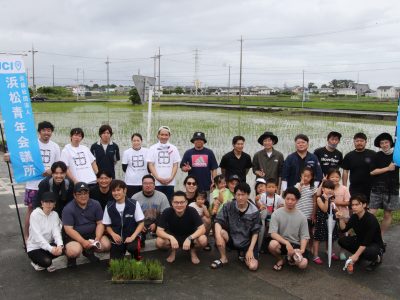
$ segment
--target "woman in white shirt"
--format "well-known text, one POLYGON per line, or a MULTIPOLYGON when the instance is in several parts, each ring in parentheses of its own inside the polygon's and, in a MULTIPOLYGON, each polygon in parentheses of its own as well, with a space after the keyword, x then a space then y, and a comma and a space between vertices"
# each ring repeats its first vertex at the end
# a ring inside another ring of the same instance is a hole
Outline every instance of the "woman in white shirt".
POLYGON ((61 235, 61 222, 57 213, 53 211, 57 196, 52 192, 44 192, 41 198, 41 207, 36 208, 32 213, 30 217, 29 237, 27 241, 27 254, 32 261, 31 263, 35 270, 40 271, 46 269, 50 272, 55 271, 55 268, 52 264, 52 260, 62 254, 63 247, 63 243, 61 235))
POLYGON ((142 147, 142 136, 138 133, 134 133, 131 137, 132 147, 124 151, 122 159, 122 168, 125 173, 125 177, 124 180, 127 185, 127 197, 130 198, 136 193, 142 191, 142 177, 148 174, 147 162, 148 148, 142 147))

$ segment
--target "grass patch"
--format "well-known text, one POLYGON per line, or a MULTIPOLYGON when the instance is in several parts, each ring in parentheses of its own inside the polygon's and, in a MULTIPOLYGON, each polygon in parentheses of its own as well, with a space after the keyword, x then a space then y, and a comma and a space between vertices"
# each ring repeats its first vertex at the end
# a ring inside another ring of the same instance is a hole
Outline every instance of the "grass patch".
POLYGON ((131 259, 124 258, 120 260, 116 259, 110 261, 109 271, 112 275, 112 280, 163 280, 163 267, 159 260, 148 260, 138 261, 131 259))

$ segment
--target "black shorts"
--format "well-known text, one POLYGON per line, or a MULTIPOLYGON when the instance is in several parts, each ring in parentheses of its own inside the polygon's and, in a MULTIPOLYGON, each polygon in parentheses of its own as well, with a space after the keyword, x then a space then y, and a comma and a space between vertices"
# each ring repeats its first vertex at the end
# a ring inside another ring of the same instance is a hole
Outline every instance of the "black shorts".
MULTIPOLYGON (((74 240, 69 236, 65 233, 64 228, 62 231, 62 236, 64 245, 65 245, 70 242, 74 241, 76 240, 74 240)), ((95 232, 91 233, 93 234, 80 235, 86 240, 92 239, 94 240, 96 236, 95 237, 95 232)))
MULTIPOLYGON (((232 250, 237 250, 239 253, 239 255, 244 256, 248 249, 250 245, 250 243, 248 246, 240 248, 241 247, 236 247, 233 243, 231 236, 229 236, 228 243, 227 241, 226 247, 232 250)), ((254 247, 253 252, 254 258, 258 260, 259 258, 258 242, 257 242, 254 247)))
MULTIPOLYGON (((188 237, 189 236, 174 236, 173 234, 174 237, 178 242, 180 248, 182 248, 183 244, 188 237)), ((194 242, 192 239, 190 246, 190 248, 193 248, 194 246, 194 242)))
MULTIPOLYGON (((285 244, 280 244, 281 246, 281 255, 287 255, 288 253, 287 248, 285 244)), ((292 245, 293 249, 300 249, 300 245, 293 243, 289 243, 292 245)))

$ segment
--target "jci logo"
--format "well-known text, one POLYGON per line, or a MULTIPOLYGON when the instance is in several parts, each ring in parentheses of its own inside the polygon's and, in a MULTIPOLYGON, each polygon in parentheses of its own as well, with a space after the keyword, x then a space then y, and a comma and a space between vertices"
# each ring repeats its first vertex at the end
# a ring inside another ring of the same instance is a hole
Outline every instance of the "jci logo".
POLYGON ((0 60, 0 70, 10 71, 15 70, 20 70, 22 67, 22 63, 21 61, 9 62, 1 62, 0 60))

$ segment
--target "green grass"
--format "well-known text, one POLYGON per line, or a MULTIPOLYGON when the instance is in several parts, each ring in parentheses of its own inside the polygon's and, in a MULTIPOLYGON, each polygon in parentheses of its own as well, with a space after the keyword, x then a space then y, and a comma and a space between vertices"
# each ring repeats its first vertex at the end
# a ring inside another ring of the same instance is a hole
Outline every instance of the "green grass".
MULTIPOLYGON (((394 211, 393 214, 392 225, 400 223, 400 211, 394 211)), ((376 216, 379 222, 381 223, 383 219, 383 210, 381 209, 380 208, 377 212, 376 216)))
MULTIPOLYGON (((304 108, 330 109, 349 110, 371 111, 392 112, 397 112, 397 101, 383 101, 372 98, 361 97, 358 101, 355 97, 331 97, 311 96, 310 101, 304 102, 304 108)), ((302 104, 301 100, 293 100, 288 96, 271 96, 267 97, 243 96, 242 98, 241 105, 250 105, 268 107, 302 108, 302 104)), ((225 96, 163 96, 160 101, 194 102, 209 103, 239 105, 239 100, 237 96, 233 97, 230 100, 225 96)))
POLYGON ((43 102, 39 103, 32 103, 32 108, 34 112, 71 112, 75 111, 79 108, 83 109, 87 109, 94 108, 100 111, 106 111, 107 109, 114 110, 119 110, 123 109, 128 110, 140 110, 144 109, 144 105, 133 105, 128 102, 104 102, 100 103, 90 102, 85 103, 81 102, 62 102, 58 103, 54 102, 43 102))
POLYGON ((124 258, 120 260, 116 259, 110 261, 109 271, 112 275, 112 280, 161 280, 163 277, 163 267, 159 260, 149 260, 137 261, 133 259, 124 258))

